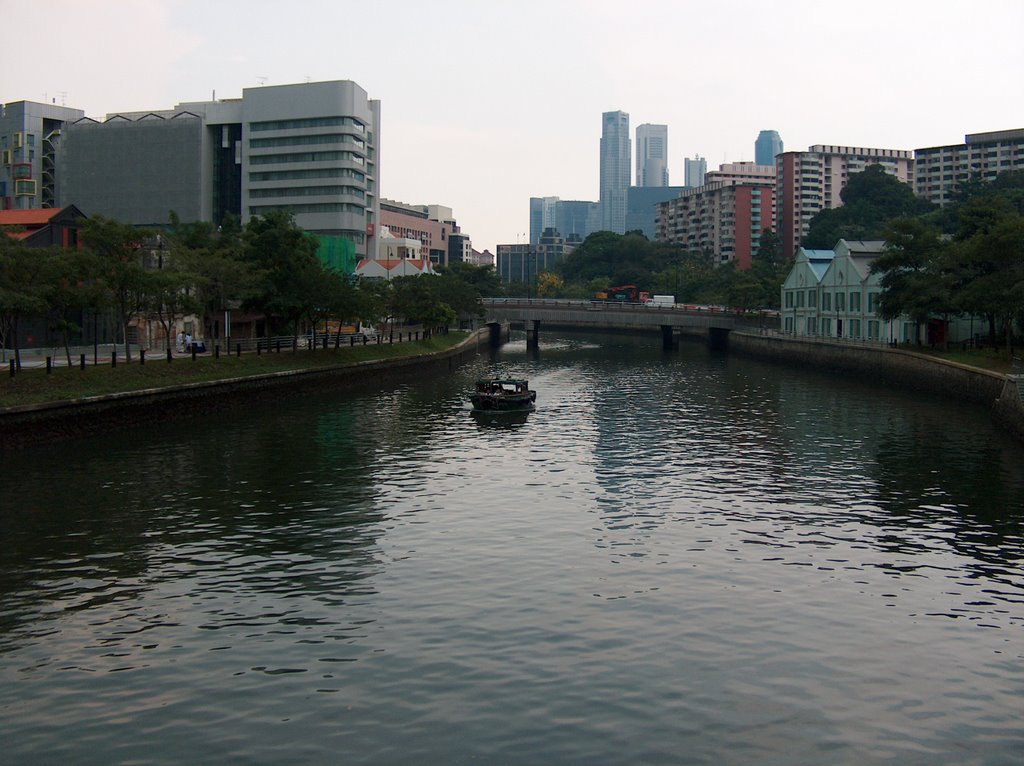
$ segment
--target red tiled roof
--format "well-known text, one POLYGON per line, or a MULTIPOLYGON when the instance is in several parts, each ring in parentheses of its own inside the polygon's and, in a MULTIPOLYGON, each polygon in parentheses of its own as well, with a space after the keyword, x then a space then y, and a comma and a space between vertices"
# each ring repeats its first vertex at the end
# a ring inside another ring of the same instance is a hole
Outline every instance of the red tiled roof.
POLYGON ((43 209, 17 210, 6 210, 0 211, 0 226, 43 226, 49 223, 51 219, 62 211, 57 208, 47 208, 43 209))

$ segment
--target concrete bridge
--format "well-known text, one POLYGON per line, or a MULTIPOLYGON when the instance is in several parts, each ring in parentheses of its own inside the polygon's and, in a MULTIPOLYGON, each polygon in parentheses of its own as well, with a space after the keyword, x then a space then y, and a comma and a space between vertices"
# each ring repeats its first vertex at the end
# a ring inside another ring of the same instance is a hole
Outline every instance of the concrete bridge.
POLYGON ((679 335, 704 335, 711 346, 717 348, 727 348, 729 332, 740 327, 754 328, 777 324, 777 318, 768 316, 764 313, 740 313, 719 307, 681 305, 663 307, 640 303, 580 300, 547 299, 483 298, 487 322, 525 327, 528 346, 537 346, 542 326, 596 329, 624 329, 642 331, 660 331, 665 349, 676 347, 679 335))

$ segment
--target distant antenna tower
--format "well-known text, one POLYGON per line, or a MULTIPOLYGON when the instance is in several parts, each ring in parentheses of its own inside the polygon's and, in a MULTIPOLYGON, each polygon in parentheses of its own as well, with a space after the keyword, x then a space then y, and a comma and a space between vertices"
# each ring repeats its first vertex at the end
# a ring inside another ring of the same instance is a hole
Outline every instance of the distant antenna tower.
POLYGON ((257 76, 256 78, 260 86, 264 85, 266 82, 268 78, 265 76, 257 76))
POLYGON ((61 107, 66 106, 66 101, 67 95, 68 95, 66 91, 59 91, 58 94, 61 98, 61 107))

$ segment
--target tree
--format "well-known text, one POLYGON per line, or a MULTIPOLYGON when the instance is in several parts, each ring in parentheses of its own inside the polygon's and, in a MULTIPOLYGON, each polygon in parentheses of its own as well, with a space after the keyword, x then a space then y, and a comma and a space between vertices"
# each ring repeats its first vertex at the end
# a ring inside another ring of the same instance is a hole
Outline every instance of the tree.
MULTIPOLYGON (((918 219, 901 218, 894 221, 882 232, 887 244, 883 253, 871 264, 871 273, 881 274, 879 282, 882 289, 878 301, 877 313, 882 319, 891 320, 903 315, 909 316, 919 328, 933 314, 943 314, 948 322, 948 316, 956 311, 951 283, 950 263, 946 246, 940 241, 937 232, 918 219)), ((920 344, 920 331, 915 335, 920 344)))
POLYGON ((760 263, 773 267, 777 265, 780 259, 781 245, 781 240, 771 228, 761 231, 759 247, 752 260, 755 264, 760 263))
POLYGON ((255 217, 247 224, 244 234, 244 258, 253 267, 254 281, 252 290, 242 303, 244 307, 264 314, 271 336, 287 326, 297 335, 299 320, 310 311, 316 299, 309 294, 309 287, 325 271, 316 254, 318 247, 316 240, 296 225, 291 214, 286 211, 274 210, 261 217, 255 217))
POLYGON ((171 263, 161 270, 149 273, 150 287, 145 302, 145 308, 148 314, 156 319, 163 329, 169 348, 172 341, 172 329, 177 319, 202 310, 202 305, 193 290, 196 279, 195 275, 176 264, 171 263))
POLYGON ((72 364, 70 349, 70 335, 81 331, 81 327, 73 319, 83 308, 97 305, 97 289, 91 277, 95 270, 95 260, 88 252, 76 249, 66 250, 55 249, 35 251, 41 259, 42 281, 40 292, 48 311, 48 323, 50 328, 60 333, 63 343, 68 367, 72 364))
POLYGON ((536 293, 538 297, 554 298, 559 297, 564 287, 564 282, 562 278, 553 272, 543 271, 537 277, 536 293))
POLYGON ((458 262, 443 266, 438 266, 437 269, 441 276, 450 276, 457 277, 473 286, 481 296, 495 297, 503 294, 500 278, 491 265, 481 266, 463 262, 458 262))
POLYGON ((253 291, 254 281, 252 266, 243 258, 242 232, 234 216, 227 216, 218 230, 207 222, 182 224, 172 210, 169 238, 170 250, 167 265, 190 275, 191 282, 186 287, 188 293, 199 305, 191 310, 200 312, 202 324, 208 334, 212 334, 214 323, 226 309, 238 304, 253 291))
POLYGON ((966 274, 962 291, 962 302, 969 310, 991 316, 990 334, 994 334, 996 320, 1002 323, 1007 352, 1012 357, 1013 345, 1013 323, 1024 311, 1024 216, 1010 211, 976 232, 961 244, 962 262, 966 274))
POLYGON ((433 327, 451 324, 457 317, 452 307, 440 300, 437 282, 435 278, 424 276, 402 276, 392 281, 392 315, 403 318, 407 322, 433 327))
POLYGON ((47 309, 42 287, 43 260, 39 252, 10 237, 4 232, 0 232, 0 317, 5 335, 13 340, 16 368, 21 369, 19 326, 21 318, 27 315, 41 314, 47 309))
POLYGON ((152 233, 147 230, 137 228, 100 216, 95 216, 84 221, 82 227, 82 239, 85 246, 96 258, 96 280, 116 313, 123 336, 125 358, 130 362, 129 324, 146 306, 148 293, 152 288, 152 281, 145 270, 142 261, 143 246, 152 233))

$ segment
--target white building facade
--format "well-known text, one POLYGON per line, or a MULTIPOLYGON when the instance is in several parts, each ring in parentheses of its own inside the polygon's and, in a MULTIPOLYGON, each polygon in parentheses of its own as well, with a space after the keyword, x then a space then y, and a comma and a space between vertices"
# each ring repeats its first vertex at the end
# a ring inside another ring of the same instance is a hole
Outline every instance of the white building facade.
POLYGON ((991 181, 1001 172, 1024 169, 1024 128, 966 135, 964 144, 919 149, 915 150, 915 186, 917 195, 941 206, 948 204, 952 199, 960 183, 970 180, 991 181))

